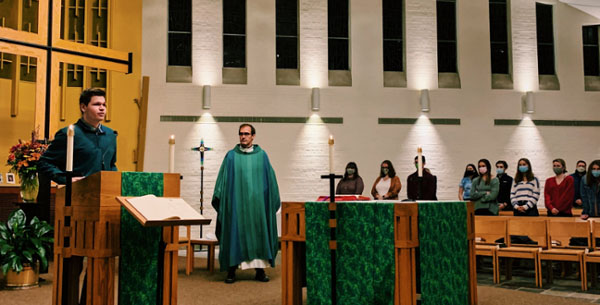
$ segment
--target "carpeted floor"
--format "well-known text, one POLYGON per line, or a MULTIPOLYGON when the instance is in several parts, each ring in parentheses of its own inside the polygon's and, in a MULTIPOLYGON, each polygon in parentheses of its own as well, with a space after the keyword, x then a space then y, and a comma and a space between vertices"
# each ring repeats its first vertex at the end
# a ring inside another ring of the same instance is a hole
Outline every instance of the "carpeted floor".
MULTIPOLYGON (((185 305, 193 305, 197 304, 208 305, 246 304, 275 305, 281 305, 281 270, 280 265, 273 269, 268 269, 267 273, 272 280, 267 283, 261 283, 253 280, 254 276, 254 270, 238 271, 237 275, 238 281, 233 284, 224 284, 225 273, 217 272, 211 274, 197 266, 205 266, 206 260, 202 258, 196 258, 196 268, 190 276, 185 275, 185 261, 181 257, 179 263, 178 304, 185 305)), ((479 305, 502 305, 509 304, 536 305, 545 304, 568 305, 591 304, 585 298, 575 299, 507 289, 488 286, 478 286, 478 293, 479 305)), ((39 288, 24 290, 0 290, 0 305, 50 305, 52 292, 52 274, 41 275, 45 280, 39 288)))

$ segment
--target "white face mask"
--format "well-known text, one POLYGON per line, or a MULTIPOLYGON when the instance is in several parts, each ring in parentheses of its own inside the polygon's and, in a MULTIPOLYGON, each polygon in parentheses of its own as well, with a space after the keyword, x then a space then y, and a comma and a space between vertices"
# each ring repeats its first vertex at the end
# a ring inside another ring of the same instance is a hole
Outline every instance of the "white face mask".
POLYGON ((581 166, 579 167, 577 167, 577 171, 580 173, 582 173, 586 171, 585 167, 581 166))
POLYGON ((486 174, 487 172, 487 167, 479 167, 479 172, 482 174, 486 174))

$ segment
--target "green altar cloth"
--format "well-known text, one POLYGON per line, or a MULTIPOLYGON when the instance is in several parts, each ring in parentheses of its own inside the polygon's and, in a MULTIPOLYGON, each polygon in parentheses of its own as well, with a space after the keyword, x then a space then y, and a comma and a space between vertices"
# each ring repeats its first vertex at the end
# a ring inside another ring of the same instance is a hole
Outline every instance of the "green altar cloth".
MULTIPOLYGON (((125 208, 121 207, 121 225, 120 230, 121 254, 119 260, 119 290, 118 294, 119 304, 138 305, 162 304, 162 271, 163 267, 162 256, 162 227, 143 227, 125 208)), ((158 196, 163 196, 163 173, 126 172, 122 172, 122 196, 141 196, 151 194, 158 196)))
MULTIPOLYGON (((394 214, 394 205, 402 203, 378 202, 354 202, 337 202, 337 213, 336 290, 337 304, 393 304, 395 273, 394 214)), ((466 232, 467 216, 465 202, 419 202, 418 206, 419 212, 419 237, 421 258, 419 267, 422 304, 468 304, 468 245, 466 232)), ((305 206, 306 224, 306 267, 308 304, 331 304, 331 258, 328 244, 330 237, 328 202, 307 202, 305 206)))

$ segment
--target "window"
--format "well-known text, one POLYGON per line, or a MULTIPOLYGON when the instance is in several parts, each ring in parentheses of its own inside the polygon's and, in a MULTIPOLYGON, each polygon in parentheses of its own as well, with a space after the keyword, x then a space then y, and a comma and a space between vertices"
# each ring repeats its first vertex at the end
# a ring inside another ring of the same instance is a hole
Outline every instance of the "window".
POLYGON ((223 66, 227 68, 246 68, 246 0, 223 0, 223 66))
POLYGON ((349 4, 348 0, 328 0, 328 66, 329 70, 349 70, 349 4))
POLYGON ((437 0, 437 44, 438 66, 438 72, 444 72, 457 73, 457 45, 456 22, 456 0, 437 0))
POLYGON ((168 65, 173 66, 191 66, 191 44, 192 40, 191 25, 191 0, 170 0, 168 10, 169 17, 168 30, 168 65))
POLYGON ((297 0, 276 0, 276 69, 298 69, 298 4, 297 0))
POLYGON ((403 0, 383 0, 383 57, 384 71, 404 71, 403 62, 403 0))
POLYGON ((508 31, 507 8, 507 0, 489 0, 490 35, 491 57, 491 70, 493 74, 510 74, 509 65, 509 54, 508 31))
POLYGON ((584 76, 600 76, 600 52, 598 32, 598 25, 593 25, 591 26, 583 26, 583 44, 584 66, 584 76))
POLYGON ((553 27, 553 6, 539 3, 536 3, 536 20, 537 38, 538 60, 538 73, 541 75, 555 75, 555 70, 554 46, 553 27))

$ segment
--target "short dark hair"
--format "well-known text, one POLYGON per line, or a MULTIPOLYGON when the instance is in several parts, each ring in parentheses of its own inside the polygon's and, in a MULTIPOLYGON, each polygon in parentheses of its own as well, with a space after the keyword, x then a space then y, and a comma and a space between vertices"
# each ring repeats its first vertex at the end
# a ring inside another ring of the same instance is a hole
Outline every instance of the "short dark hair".
POLYGON ((576 164, 577 166, 579 163, 583 163, 585 167, 586 165, 587 167, 587 165, 586 161, 582 160, 578 160, 576 164))
POLYGON ((498 164, 502 164, 503 165, 505 170, 508 169, 508 165, 506 161, 502 160, 498 160, 495 164, 497 166, 498 164))
POLYGON ((83 90, 81 94, 80 95, 79 102, 80 106, 82 104, 86 106, 88 105, 92 98, 92 97, 97 96, 106 97, 106 94, 104 90, 100 88, 90 88, 83 90))
MULTIPOLYGON (((424 155, 420 156, 422 157, 422 161, 424 165, 426 163, 426 159, 424 155)), ((415 156, 414 160, 417 161, 418 160, 418 156, 415 156)))
POLYGON ((250 127, 251 129, 251 135, 255 135, 256 131, 254 127, 251 124, 245 123, 239 126, 238 132, 241 131, 241 128, 246 127, 250 127))
MULTIPOLYGON (((386 164, 388 165, 388 171, 389 169, 388 175, 391 179, 392 178, 396 176, 396 174, 395 170, 390 160, 384 160, 381 165, 386 164)), ((385 175, 380 170, 380 175, 381 177, 385 177, 385 175)))

